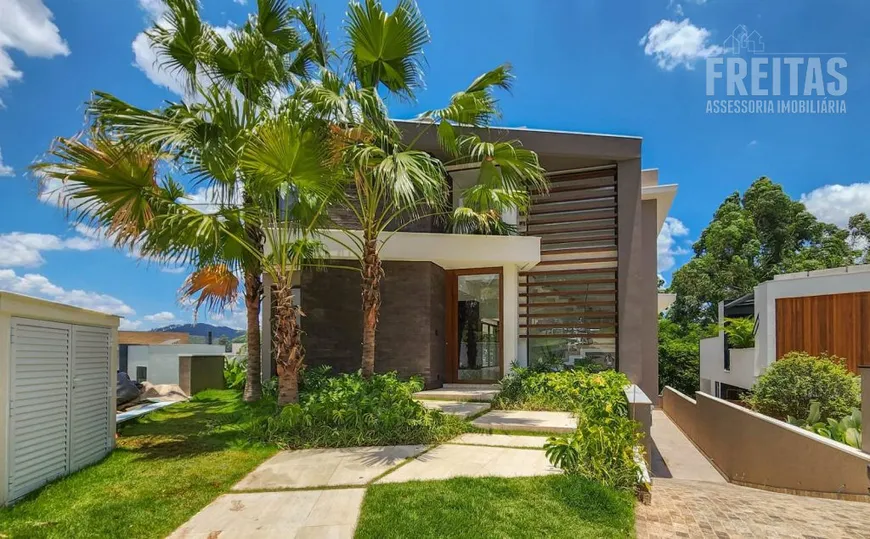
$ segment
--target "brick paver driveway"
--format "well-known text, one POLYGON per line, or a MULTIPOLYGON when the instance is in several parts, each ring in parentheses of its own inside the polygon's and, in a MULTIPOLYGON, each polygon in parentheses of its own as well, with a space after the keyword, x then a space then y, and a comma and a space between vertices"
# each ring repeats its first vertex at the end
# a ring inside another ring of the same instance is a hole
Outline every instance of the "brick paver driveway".
POLYGON ((826 538, 837 539, 870 538, 870 504, 807 497, 776 493, 734 485, 677 479, 660 479, 654 481, 652 506, 638 504, 636 512, 637 539, 684 537, 693 538, 826 538))
POLYGON ((653 412, 652 438, 654 442, 653 455, 653 485, 652 504, 648 506, 638 504, 636 511, 636 530, 638 539, 685 537, 690 538, 826 538, 837 539, 870 538, 870 504, 781 494, 727 483, 709 462, 659 409, 653 412))

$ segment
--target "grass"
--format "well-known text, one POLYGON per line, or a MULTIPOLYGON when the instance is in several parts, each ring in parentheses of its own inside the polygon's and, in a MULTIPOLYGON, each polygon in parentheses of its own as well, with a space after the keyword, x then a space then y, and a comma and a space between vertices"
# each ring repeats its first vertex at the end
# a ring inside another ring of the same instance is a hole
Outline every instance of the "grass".
POLYGON ((488 538, 617 538, 632 536, 634 523, 634 499, 630 493, 616 491, 575 476, 555 475, 529 478, 457 478, 445 481, 431 481, 376 485, 370 487, 364 500, 356 535, 357 539, 413 538, 417 539, 463 537, 488 538))
POLYGON ((103 461, 33 493, 13 507, 0 509, 0 537, 25 538, 163 538, 275 452, 275 447, 247 444, 243 431, 244 425, 272 405, 245 405, 236 391, 205 391, 190 401, 177 404, 121 426, 116 450, 103 461))

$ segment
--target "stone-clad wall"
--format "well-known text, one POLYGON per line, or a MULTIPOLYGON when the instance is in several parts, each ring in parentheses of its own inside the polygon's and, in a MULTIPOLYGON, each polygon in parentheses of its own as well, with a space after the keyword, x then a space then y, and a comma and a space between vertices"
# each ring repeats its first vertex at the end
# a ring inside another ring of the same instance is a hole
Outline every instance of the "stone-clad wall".
MULTIPOLYGON (((428 387, 439 387, 444 381, 445 345, 444 341, 445 307, 445 274, 443 268, 428 262, 384 262, 385 277, 382 282, 382 302, 376 346, 376 372, 396 371, 403 377, 422 375, 428 387)), ((321 271, 306 271, 302 276, 303 341, 306 353, 306 363, 310 365, 329 364, 338 372, 355 372, 360 366, 362 326, 360 275, 354 271, 332 269, 321 271)))

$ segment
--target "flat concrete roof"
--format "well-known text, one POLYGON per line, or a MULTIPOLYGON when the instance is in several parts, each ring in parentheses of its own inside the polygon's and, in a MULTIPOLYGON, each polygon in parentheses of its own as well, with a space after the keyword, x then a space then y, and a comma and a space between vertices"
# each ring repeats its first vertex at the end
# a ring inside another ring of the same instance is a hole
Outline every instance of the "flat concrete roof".
MULTIPOLYGON (((554 170, 567 158, 576 160, 576 164, 584 166, 593 166, 640 158, 642 141, 641 137, 520 128, 498 127, 486 128, 458 127, 463 132, 476 134, 485 140, 519 140, 523 147, 534 151, 538 154, 545 169, 554 170)), ((442 152, 437 139, 436 124, 424 121, 410 120, 397 120, 396 124, 402 129, 408 142, 416 139, 415 147, 437 155, 442 152)))

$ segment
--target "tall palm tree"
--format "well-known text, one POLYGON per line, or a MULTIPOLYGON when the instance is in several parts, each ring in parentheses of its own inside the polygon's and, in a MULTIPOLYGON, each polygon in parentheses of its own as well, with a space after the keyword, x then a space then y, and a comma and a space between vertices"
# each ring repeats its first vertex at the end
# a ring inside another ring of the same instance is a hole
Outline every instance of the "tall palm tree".
POLYGON ((134 247, 152 258, 199 266, 186 282, 181 293, 199 296, 196 305, 219 309, 234 302, 239 282, 237 274, 242 274, 247 321, 248 353, 245 401, 257 400, 261 397, 260 306, 263 294, 262 263, 264 232, 251 211, 239 213, 239 221, 226 220, 241 227, 238 236, 226 235, 226 227, 214 225, 210 230, 215 236, 206 248, 198 231, 179 228, 197 221, 177 205, 190 195, 169 177, 161 185, 151 179, 111 176, 83 173, 76 158, 88 148, 103 152, 104 159, 113 160, 111 152, 130 151, 154 156, 154 168, 171 168, 190 178, 193 184, 212 196, 208 202, 224 209, 252 210, 269 204, 275 197, 274 185, 261 181, 242 167, 242 159, 258 127, 279 112, 298 86, 309 78, 314 68, 325 65, 330 54, 312 6, 307 2, 298 8, 289 6, 285 0, 257 0, 257 10, 240 29, 222 35, 202 20, 197 0, 165 0, 165 15, 146 33, 160 68, 185 81, 186 102, 172 103, 151 111, 135 107, 107 93, 96 92, 88 105, 91 128, 97 135, 88 142, 59 138, 51 154, 61 163, 45 163, 40 170, 88 194, 73 209, 80 217, 106 228, 119 246, 134 247), (204 260, 213 260, 214 267, 201 265, 204 260), (244 248, 243 244, 258 246, 253 250, 244 248), (147 202, 154 195, 155 204, 147 202))
POLYGON ((438 140, 449 158, 445 161, 413 147, 390 117, 381 93, 410 100, 422 85, 422 49, 430 38, 424 21, 413 0, 400 0, 392 13, 385 12, 379 0, 352 1, 347 12, 345 53, 342 63, 322 72, 316 83, 303 84, 300 94, 333 128, 336 138, 333 157, 347 183, 342 204, 356 221, 333 239, 357 255, 362 279, 363 330, 361 372, 367 378, 374 373, 376 336, 381 299, 380 288, 383 271, 379 253, 389 238, 388 230, 398 230, 425 215, 446 215, 455 231, 471 233, 507 233, 515 231, 501 219, 504 212, 512 208, 526 209, 530 190, 546 190, 547 183, 535 153, 520 147, 518 141, 489 142, 468 131, 467 127, 487 127, 499 113, 493 89, 509 89, 512 78, 509 66, 503 65, 478 77, 464 90, 454 94, 445 108, 426 112, 419 119, 437 132, 438 140), (478 182, 463 193, 463 206, 451 211, 447 206, 448 186, 445 165, 455 163, 479 163, 478 182))

